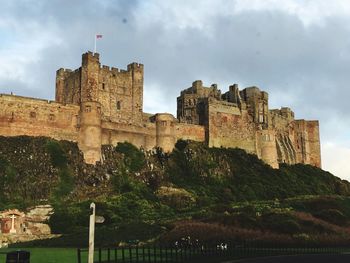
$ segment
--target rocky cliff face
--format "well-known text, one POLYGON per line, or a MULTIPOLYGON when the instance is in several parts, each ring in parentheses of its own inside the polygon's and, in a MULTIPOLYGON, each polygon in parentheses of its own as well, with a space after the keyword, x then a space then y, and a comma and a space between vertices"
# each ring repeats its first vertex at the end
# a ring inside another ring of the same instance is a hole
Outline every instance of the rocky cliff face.
POLYGON ((0 223, 2 232, 0 232, 0 247, 7 247, 9 244, 21 242, 26 242, 39 239, 45 239, 57 237, 57 235, 51 234, 51 229, 48 223, 49 219, 53 212, 53 207, 50 205, 37 205, 39 206, 32 207, 23 212, 16 209, 10 210, 0 211, 0 223), (9 232, 6 225, 11 222, 10 214, 14 214, 17 216, 13 219, 14 221, 14 232, 9 232))

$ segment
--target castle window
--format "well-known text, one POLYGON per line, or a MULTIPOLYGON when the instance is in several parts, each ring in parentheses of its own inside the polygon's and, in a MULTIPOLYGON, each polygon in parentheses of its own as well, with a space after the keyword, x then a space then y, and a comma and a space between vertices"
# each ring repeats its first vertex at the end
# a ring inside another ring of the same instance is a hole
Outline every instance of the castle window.
POLYGON ((55 115, 54 114, 50 114, 49 117, 49 121, 55 121, 55 115))
POLYGON ((117 110, 121 110, 121 101, 117 101, 116 106, 117 110))
POLYGON ((167 122, 165 121, 161 121, 161 125, 163 126, 167 126, 167 122))
POLYGON ((91 112, 91 106, 85 106, 85 112, 91 112))
POLYGON ((36 118, 36 112, 30 112, 30 117, 32 118, 36 118))
POLYGON ((105 83, 102 83, 102 89, 105 90, 105 83))
POLYGON ((264 117, 261 113, 259 116, 259 121, 260 123, 264 123, 264 117))

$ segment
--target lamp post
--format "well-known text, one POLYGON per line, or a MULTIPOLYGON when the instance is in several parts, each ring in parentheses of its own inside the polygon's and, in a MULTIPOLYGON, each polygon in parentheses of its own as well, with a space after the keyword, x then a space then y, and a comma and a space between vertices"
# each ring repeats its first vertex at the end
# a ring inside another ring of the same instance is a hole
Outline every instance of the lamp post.
POLYGON ((94 263, 94 245, 95 227, 95 223, 103 223, 105 220, 106 219, 102 216, 96 216, 96 207, 95 203, 92 202, 90 205, 90 211, 89 230, 89 244, 88 259, 88 263, 94 263))
POLYGON ((94 263, 94 242, 95 224, 95 215, 96 217, 95 210, 96 208, 95 203, 91 203, 90 206, 90 212, 91 210, 89 225, 89 246, 88 259, 88 263, 94 263))

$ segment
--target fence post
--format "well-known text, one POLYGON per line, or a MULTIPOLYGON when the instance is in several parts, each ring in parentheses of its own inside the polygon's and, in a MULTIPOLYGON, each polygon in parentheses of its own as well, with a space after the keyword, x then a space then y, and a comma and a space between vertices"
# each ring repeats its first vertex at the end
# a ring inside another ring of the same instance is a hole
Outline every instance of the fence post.
POLYGON ((124 247, 122 247, 122 262, 125 263, 125 254, 124 247))
POLYGON ((178 262, 178 250, 176 246, 175 248, 175 253, 176 263, 178 262))
POLYGON ((173 262, 173 248, 174 247, 170 246, 170 262, 173 262))
POLYGON ((157 255, 156 246, 154 243, 153 248, 153 257, 154 255, 153 262, 156 263, 157 261, 157 255))
POLYGON ((99 251, 99 263, 102 263, 102 250, 100 247, 98 251, 99 251))
POLYGON ((81 263, 81 250, 79 247, 77 251, 78 263, 81 263))
POLYGON ((145 263, 146 262, 145 257, 145 248, 143 244, 142 249, 142 262, 145 263))
POLYGON ((162 247, 163 246, 159 245, 159 253, 160 263, 163 263, 162 252, 162 247))
POLYGON ((180 253, 181 251, 180 256, 180 262, 183 262, 184 261, 183 252, 183 248, 181 247, 180 253))
POLYGON ((138 263, 139 261, 138 247, 138 246, 137 244, 135 249, 136 257, 136 262, 138 263))
POLYGON ((107 253, 107 257, 108 263, 111 263, 110 250, 110 248, 108 248, 107 253))
POLYGON ((129 246, 129 262, 132 263, 132 253, 131 246, 129 246))
POLYGON ((118 249, 116 248, 114 248, 114 253, 115 263, 119 262, 118 261, 118 249))
POLYGON ((148 262, 151 263, 151 249, 149 245, 148 248, 148 262))
POLYGON ((168 263, 168 246, 166 246, 165 249, 165 263, 168 263))

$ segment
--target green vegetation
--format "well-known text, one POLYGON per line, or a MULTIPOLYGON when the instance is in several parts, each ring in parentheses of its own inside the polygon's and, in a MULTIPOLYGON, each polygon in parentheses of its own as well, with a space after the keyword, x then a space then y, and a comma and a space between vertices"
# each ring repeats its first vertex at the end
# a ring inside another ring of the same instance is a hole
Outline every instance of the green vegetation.
POLYGON ((106 222, 96 228, 96 246, 116 245, 131 240, 146 242, 158 239, 171 242, 186 235, 209 241, 218 238, 219 233, 222 238, 274 240, 278 242, 306 241, 311 242, 345 242, 349 233, 350 211, 350 183, 340 179, 321 169, 307 165, 281 165, 281 169, 273 169, 254 156, 238 149, 209 148, 198 142, 178 141, 173 152, 169 154, 164 153, 159 149, 153 152, 145 153, 129 143, 120 143, 115 147, 103 147, 103 162, 93 166, 83 163, 81 154, 75 144, 63 141, 59 142, 45 138, 32 138, 24 137, 6 138, 0 137, 0 208, 20 207, 49 202, 54 206, 55 212, 49 222, 54 233, 63 233, 63 237, 47 241, 36 241, 24 245, 61 247, 68 246, 86 246, 89 209, 90 202, 94 201, 97 206, 97 214, 105 216, 106 222))
MULTIPOLYGON (((30 252, 31 254, 30 262, 39 263, 76 263, 77 261, 77 255, 76 257, 77 252, 76 249, 72 248, 21 248, 21 250, 25 250, 30 252)), ((5 262, 6 258, 6 254, 0 254, 0 262, 5 262)), ((0 249, 0 252, 7 252, 12 251, 15 249, 0 249)), ((83 258, 86 260, 83 262, 87 262, 87 259, 83 258)))
POLYGON ((73 191, 74 187, 74 179, 70 170, 68 163, 67 157, 62 147, 58 142, 53 140, 49 140, 46 144, 46 150, 49 152, 51 159, 52 166, 58 169, 58 176, 59 178, 58 183, 53 190, 52 197, 52 202, 62 202, 66 196, 67 196, 73 191))
POLYGON ((129 143, 125 142, 126 143, 118 143, 115 149, 118 152, 124 154, 124 164, 126 168, 132 172, 136 172, 138 171, 144 166, 145 162, 145 157, 143 153, 136 147, 133 145, 129 143))

